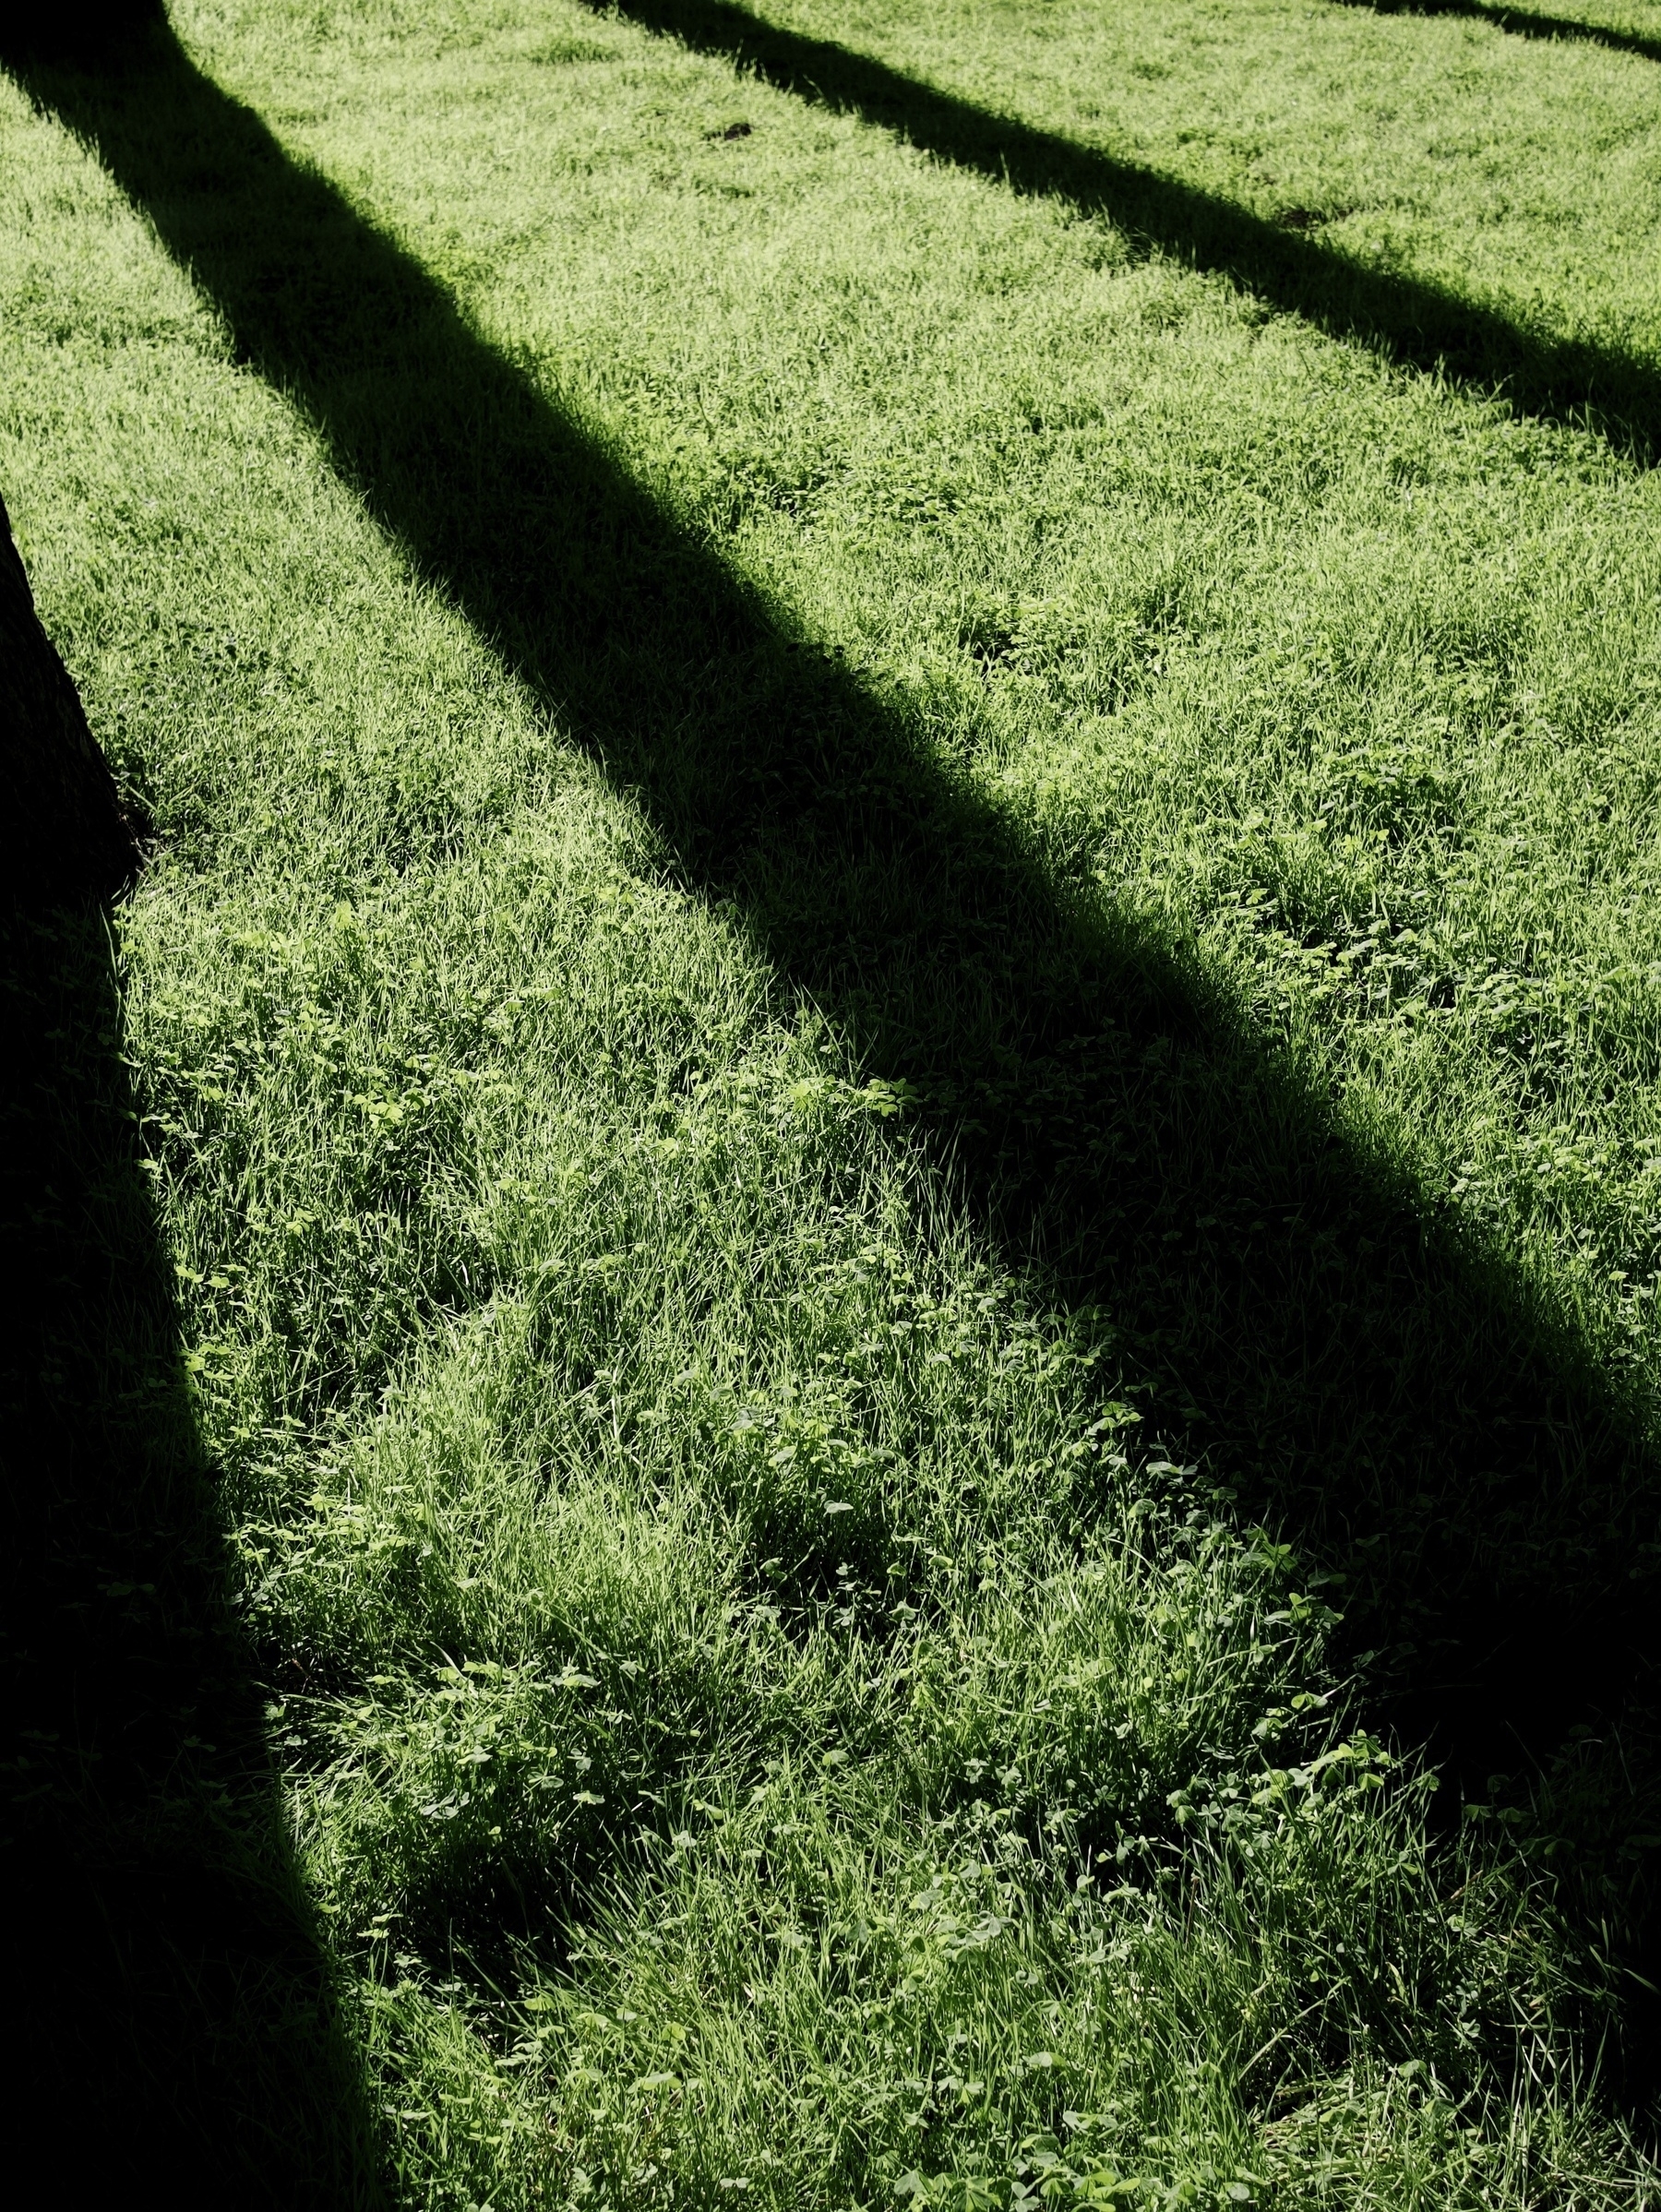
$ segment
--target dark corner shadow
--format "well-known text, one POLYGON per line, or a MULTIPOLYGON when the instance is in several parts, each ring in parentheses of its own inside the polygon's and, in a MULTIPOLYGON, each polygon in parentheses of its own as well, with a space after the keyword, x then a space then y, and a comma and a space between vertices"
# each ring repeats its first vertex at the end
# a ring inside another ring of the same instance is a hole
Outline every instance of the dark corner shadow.
POLYGON ((229 1616, 228 1579, 182 1364, 170 1271, 135 1140, 106 913, 95 908, 0 920, 0 984, 9 1074, 0 1080, 0 1207, 15 1300, 0 1361, 6 1547, 0 1638, 6 1684, 0 1859, 7 1892, 6 1980, 14 2041, 6 2074, 14 2135, 50 2163, 54 2197, 87 2206, 139 2201, 155 2186, 170 2205, 368 2208, 382 2201, 372 2110, 286 1841, 248 1658, 229 1616))
POLYGON ((1631 1838, 1656 1826, 1643 1795, 1610 1783, 1643 1732, 1614 1730, 1644 1699, 1661 1626, 1652 1536, 1661 1477, 1631 1415, 1495 1258, 1457 1240, 1338 1132, 1330 1105, 1146 935, 1069 903, 1014 831, 931 753, 926 731, 803 641, 707 548, 664 514, 528 376, 476 335, 438 284, 161 33, 125 72, 22 71, 31 95, 88 143, 224 318, 241 357, 304 409, 383 529, 648 811, 683 882, 732 903, 785 982, 832 1010, 875 1070, 921 1088, 925 1121, 976 1226, 1110 1342, 1160 1441, 1227 1474, 1244 1515, 1265 1517, 1344 1576, 1352 1644, 1387 1647, 1372 1670, 1375 1713, 1431 1744, 1463 1787, 1555 1761, 1548 1799, 1589 1908, 1636 1928, 1645 1890, 1631 1871, 1631 1838))
POLYGON ((1661 448, 1661 368, 1640 356, 1595 344, 1561 340, 1437 285, 1342 252, 1312 233, 1308 209, 1292 210, 1285 223, 1256 215, 1213 194, 978 106, 834 42, 771 26, 732 0, 615 0, 619 14, 700 52, 720 55, 805 101, 878 125, 933 155, 1034 196, 1055 196, 1086 215, 1104 215, 1133 239, 1249 289, 1276 310, 1297 314, 1332 337, 1362 341, 1399 363, 1502 397, 1525 414, 1597 433, 1627 459, 1648 467, 1661 448))
POLYGON ((1482 22, 1510 35, 1534 40, 1580 42, 1634 55, 1652 62, 1661 60, 1661 40, 1575 18, 1567 18, 1493 4, 1493 0, 1338 0, 1338 4, 1363 8, 1380 15, 1449 16, 1482 22))

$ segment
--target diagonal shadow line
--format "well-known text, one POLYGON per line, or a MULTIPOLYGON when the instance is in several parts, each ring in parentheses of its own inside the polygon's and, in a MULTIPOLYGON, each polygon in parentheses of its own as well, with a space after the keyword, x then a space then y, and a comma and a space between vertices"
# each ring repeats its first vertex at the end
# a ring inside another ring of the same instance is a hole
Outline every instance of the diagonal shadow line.
MULTIPOLYGON (((579 424, 470 327, 442 287, 159 31, 123 70, 18 69, 33 98, 84 139, 224 319, 241 358, 292 399, 385 532, 649 815, 684 883, 732 903, 785 986, 829 1006, 877 1070, 917 1082, 933 1103, 921 1140, 938 1143, 971 1222, 1107 1337, 1177 1451, 1209 1451, 1237 1482, 1238 1503, 1347 1575, 1351 1644, 1384 1644, 1374 1711, 1432 1744, 1462 1781, 1552 1753, 1581 1723, 1611 1720, 1650 1681, 1661 1642, 1652 1536, 1661 1479, 1636 1414, 1613 1398, 1566 1329, 1534 1305, 1502 1259, 1441 1228, 1336 1125, 1330 1102, 1159 943, 1058 888, 1012 827, 938 759, 924 724, 804 644, 774 609, 649 497, 579 424)), ((1589 1910, 1638 1910, 1621 1856, 1646 1813, 1600 1783, 1575 1800, 1589 1910)))
POLYGON ((956 166, 986 175, 1027 195, 1057 197, 1086 215, 1103 215, 1143 246, 1169 254, 1199 269, 1221 273, 1282 312, 1297 314, 1329 335, 1365 343, 1404 365, 1443 375, 1544 420, 1596 432, 1623 456, 1646 467, 1655 461, 1661 435, 1661 365, 1616 347, 1560 338, 1422 278, 1366 263, 1309 234, 1252 213, 1212 193, 973 103, 835 42, 773 26, 730 0, 615 0, 618 14, 697 51, 722 56, 777 89, 836 113, 854 114, 956 166))
POLYGON ((1338 4, 1388 16, 1452 17, 1485 23, 1508 35, 1530 40, 1586 42, 1651 61, 1661 61, 1661 40, 1589 22, 1507 7, 1491 0, 1338 0, 1338 4))

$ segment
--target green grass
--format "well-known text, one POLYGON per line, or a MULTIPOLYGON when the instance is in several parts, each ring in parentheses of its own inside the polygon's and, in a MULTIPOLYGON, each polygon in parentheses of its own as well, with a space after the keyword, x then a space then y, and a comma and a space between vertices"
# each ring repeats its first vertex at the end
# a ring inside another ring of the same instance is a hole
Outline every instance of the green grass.
POLYGON ((160 849, 114 927, 118 1027, 96 933, 66 922, 21 971, 50 1092, 23 1095, 22 1197, 43 1250, 82 1253, 47 1300, 36 1417, 76 1439, 33 1542, 77 1596, 15 1633, 35 1700, 30 1849, 79 1822, 94 1886, 137 1859, 209 1864, 273 1924, 203 2066, 288 2149, 267 2194, 440 2206, 1165 2203, 1584 2206, 1653 2202, 1653 1660, 1661 1227, 1656 795, 1661 771, 1655 62, 1661 8, 1585 13, 1609 42, 1336 6, 801 5, 756 19, 707 2, 192 5, 124 74, 21 69, 0 103, 0 476, 43 613, 160 849), (51 1692, 52 1653, 95 1701, 165 1709, 121 1782, 86 1764, 84 1702, 51 1692), (88 1516, 74 1453, 136 1471, 88 1516), (107 1687, 163 1653, 167 1693, 107 1687))

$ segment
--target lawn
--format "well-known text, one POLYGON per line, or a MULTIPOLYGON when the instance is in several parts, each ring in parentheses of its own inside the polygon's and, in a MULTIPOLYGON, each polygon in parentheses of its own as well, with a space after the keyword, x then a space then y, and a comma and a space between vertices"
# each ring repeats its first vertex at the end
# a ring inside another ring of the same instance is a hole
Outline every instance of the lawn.
POLYGON ((1623 2206, 1655 2204, 1661 1358, 1661 4, 1369 8, 1335 0, 173 0, 170 27, 102 70, 20 61, 0 83, 0 483, 42 611, 156 851, 116 912, 10 933, 29 1080, 7 1097, 33 1312, 17 1335, 17 1547, 14 1864, 32 1869, 42 1984, 103 1976, 102 2027, 59 1996, 54 2050, 104 2036, 133 2110, 270 2202, 509 2207, 1623 2206))

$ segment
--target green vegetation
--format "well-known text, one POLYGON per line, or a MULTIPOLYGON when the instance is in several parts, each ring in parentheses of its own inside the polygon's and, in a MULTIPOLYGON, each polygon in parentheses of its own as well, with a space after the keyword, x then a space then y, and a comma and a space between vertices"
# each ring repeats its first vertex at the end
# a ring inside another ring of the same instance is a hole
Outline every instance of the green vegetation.
POLYGON ((66 920, 21 978, 53 1083, 31 1216, 92 1256, 47 1315, 46 1411, 129 1467, 80 1609, 229 1683, 125 1791, 74 1768, 78 1705, 35 1733, 30 1798, 99 1822, 107 1862, 178 1833, 288 1916, 237 2003, 273 2137, 309 2098, 316 2165, 268 2189, 435 2206, 1653 2204, 1653 1657, 1661 1331, 1661 585, 1655 6, 1585 15, 1608 39, 1520 36, 1478 7, 1416 16, 1297 0, 1093 7, 1053 0, 779 0, 765 24, 715 0, 177 1, 171 31, 102 73, 21 66, 0 98, 0 474, 44 616, 160 850, 113 927, 125 1026, 99 998, 101 938, 66 920))

